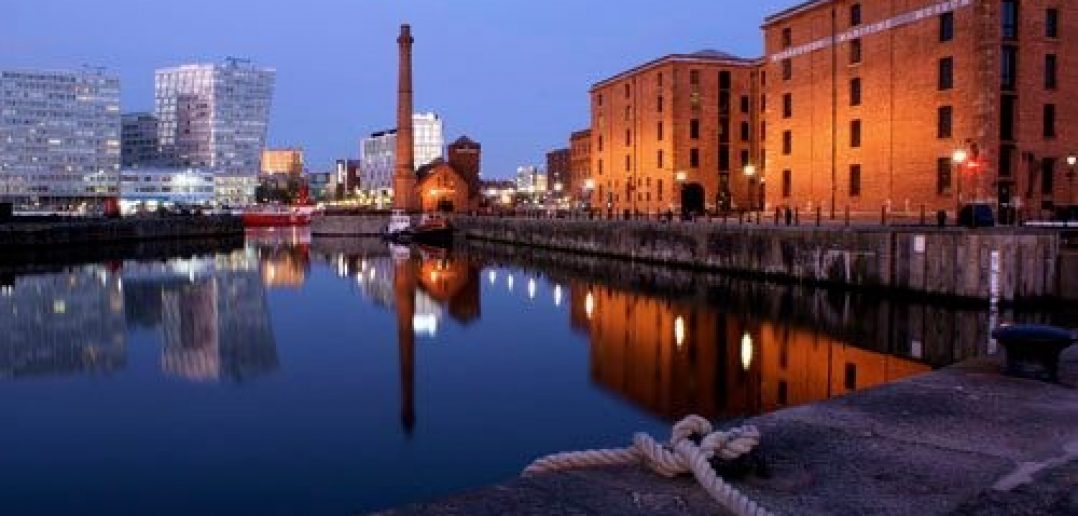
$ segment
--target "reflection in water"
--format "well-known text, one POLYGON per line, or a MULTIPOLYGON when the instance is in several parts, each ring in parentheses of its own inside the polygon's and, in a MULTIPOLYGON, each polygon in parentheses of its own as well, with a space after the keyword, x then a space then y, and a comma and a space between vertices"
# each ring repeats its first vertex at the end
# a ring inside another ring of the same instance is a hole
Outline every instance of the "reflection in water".
POLYGON ((670 420, 693 412, 712 418, 754 415, 786 406, 817 401, 930 370, 931 366, 911 359, 857 348, 817 331, 771 322, 701 304, 665 300, 598 285, 576 284, 571 287, 572 305, 584 305, 585 321, 574 321, 589 334, 592 380, 652 412, 670 420))
POLYGON ((0 377, 67 374, 82 372, 113 372, 126 366, 126 331, 138 328, 160 330, 162 346, 160 365, 162 373, 196 381, 228 379, 237 381, 277 370, 278 361, 256 255, 251 249, 215 257, 83 266, 58 274, 17 277, 10 289, 0 296, 0 335, 6 335, 0 346, 0 377))

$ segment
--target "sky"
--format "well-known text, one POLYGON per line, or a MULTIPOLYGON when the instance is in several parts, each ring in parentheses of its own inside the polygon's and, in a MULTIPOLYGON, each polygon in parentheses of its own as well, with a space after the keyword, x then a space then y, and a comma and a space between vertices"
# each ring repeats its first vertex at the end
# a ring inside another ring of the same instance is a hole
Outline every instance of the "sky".
POLYGON ((0 68, 39 69, 76 69, 84 65, 101 66, 121 78, 123 112, 153 109, 153 72, 157 68, 192 62, 219 62, 228 56, 245 57, 278 71, 267 145, 274 147, 303 147, 310 171, 329 171, 335 158, 358 158, 360 138, 395 125, 397 39, 400 23, 411 23, 414 35, 414 82, 416 111, 436 111, 444 120, 447 143, 465 134, 483 145, 483 177, 509 178, 521 164, 545 164, 546 151, 568 146, 569 133, 588 124, 588 89, 592 83, 663 55, 712 48, 752 58, 762 54, 762 17, 801 2, 790 0, 226 0, 4 0, 0 20, 0 68))

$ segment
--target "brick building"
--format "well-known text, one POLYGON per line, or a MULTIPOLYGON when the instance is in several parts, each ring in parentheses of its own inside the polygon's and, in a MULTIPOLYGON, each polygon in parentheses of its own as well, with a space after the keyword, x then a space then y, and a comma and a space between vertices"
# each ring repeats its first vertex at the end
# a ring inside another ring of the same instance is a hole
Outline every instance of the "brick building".
POLYGON ((564 148, 548 152, 546 156, 548 181, 550 190, 555 191, 559 188, 562 190, 558 194, 572 191, 573 187, 571 183, 571 158, 570 149, 564 148))
POLYGON ((746 209, 757 203, 760 189, 755 181, 762 171, 758 158, 756 131, 758 124, 758 62, 711 50, 690 54, 674 54, 649 62, 596 84, 591 89, 591 170, 596 189, 592 196, 592 206, 617 212, 659 213, 680 208, 696 212, 730 209, 746 209), (748 166, 753 176, 743 173, 748 166))
POLYGON ((963 202, 979 201, 1019 208, 1026 215, 1037 215, 1054 204, 1074 202, 1065 157, 1078 148, 1078 134, 1070 130, 1078 120, 1078 104, 1062 96, 1078 84, 1078 15, 1076 0, 814 0, 773 15, 765 20, 766 124, 767 204, 812 210, 880 213, 881 206, 898 213, 954 209, 963 202))
POLYGON ((261 157, 261 171, 262 175, 285 175, 298 176, 302 174, 304 169, 304 163, 303 150, 296 148, 291 148, 287 149, 263 149, 261 157))
POLYGON ((479 194, 481 167, 481 145, 466 136, 462 136, 448 146, 448 163, 468 182, 471 196, 475 196, 479 194))
POLYGON ((573 132, 570 137, 570 166, 569 183, 570 187, 566 190, 573 201, 582 203, 587 201, 587 180, 591 178, 591 133, 589 129, 573 132))

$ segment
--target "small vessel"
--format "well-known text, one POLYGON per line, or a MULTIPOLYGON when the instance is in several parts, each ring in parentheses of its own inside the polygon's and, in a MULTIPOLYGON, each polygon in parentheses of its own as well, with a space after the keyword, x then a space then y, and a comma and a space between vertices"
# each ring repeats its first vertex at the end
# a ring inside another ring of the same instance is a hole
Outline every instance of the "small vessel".
POLYGON ((248 209, 243 212, 242 219, 245 227, 279 227, 306 226, 310 225, 312 213, 315 207, 305 206, 268 206, 248 209))
POLYGON ((448 219, 440 214, 425 214, 418 225, 412 231, 412 238, 415 242, 434 246, 445 247, 452 243, 453 233, 453 228, 448 219))
POLYGON ((392 210, 389 222, 384 232, 384 237, 392 241, 400 242, 401 241, 409 241, 412 235, 411 218, 404 210, 392 210))

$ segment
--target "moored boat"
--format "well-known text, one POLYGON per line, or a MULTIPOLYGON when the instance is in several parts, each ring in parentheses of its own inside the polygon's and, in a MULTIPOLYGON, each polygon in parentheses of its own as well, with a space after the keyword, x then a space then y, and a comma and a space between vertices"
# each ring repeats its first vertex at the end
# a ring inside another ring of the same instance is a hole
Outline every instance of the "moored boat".
POLYGON ((245 227, 275 227, 306 226, 310 224, 313 208, 307 207, 281 207, 276 207, 249 209, 244 211, 242 218, 245 227))
POLYGON ((439 214, 426 214, 412 231, 412 238, 415 242, 436 246, 447 246, 452 243, 453 233, 453 228, 447 218, 439 214))

